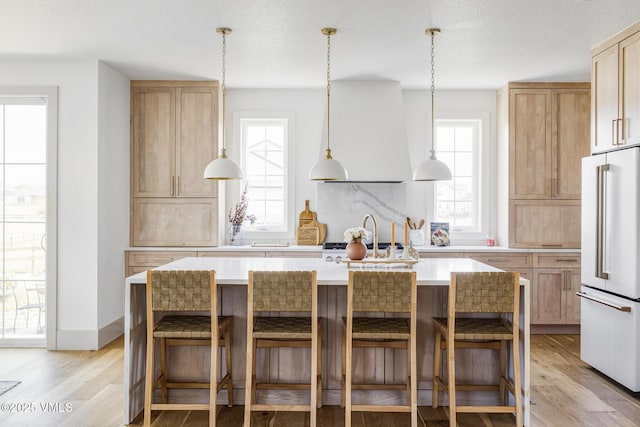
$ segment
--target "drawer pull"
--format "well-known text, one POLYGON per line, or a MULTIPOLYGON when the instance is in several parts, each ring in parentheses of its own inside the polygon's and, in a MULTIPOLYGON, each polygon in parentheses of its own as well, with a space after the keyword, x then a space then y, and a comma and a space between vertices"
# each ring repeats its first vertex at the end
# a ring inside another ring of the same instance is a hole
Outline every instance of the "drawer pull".
POLYGON ((576 259, 556 259, 556 262, 578 262, 578 260, 576 259))
POLYGON ((615 309, 619 311, 626 312, 631 312, 631 307, 629 306, 622 306, 603 300, 594 297, 582 292, 576 292, 576 295, 582 298, 584 298, 595 302, 615 309))
POLYGON ((560 244, 542 244, 542 247, 561 247, 564 245, 560 244))

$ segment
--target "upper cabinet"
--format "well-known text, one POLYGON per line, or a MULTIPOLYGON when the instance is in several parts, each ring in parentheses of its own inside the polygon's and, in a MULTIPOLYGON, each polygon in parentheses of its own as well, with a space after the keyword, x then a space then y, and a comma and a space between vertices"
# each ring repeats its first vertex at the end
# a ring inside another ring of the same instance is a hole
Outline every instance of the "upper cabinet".
POLYGON ((636 24, 611 38, 592 50, 592 107, 591 152, 595 153, 640 144, 640 24, 636 24))
POLYGON ((203 179, 203 172, 208 163, 215 158, 217 149, 217 82, 175 82, 153 81, 133 81, 131 105, 132 119, 132 197, 215 197, 217 189, 216 182, 203 179))
POLYGON ((498 119, 499 173, 501 177, 508 177, 507 184, 499 184, 499 188, 507 186, 506 192, 500 192, 502 197, 508 198, 508 207, 499 211, 500 221, 508 224, 499 231, 501 241, 507 239, 510 247, 525 248, 580 248, 581 157, 589 155, 590 105, 590 83, 511 83, 498 92, 498 119))
POLYGON ((131 81, 131 203, 130 240, 132 246, 215 246, 217 242, 217 208, 217 182, 204 179, 203 172, 209 162, 216 157, 218 136, 218 83, 214 81, 131 81))
POLYGON ((510 148, 510 199, 580 199, 581 158, 589 154, 589 84, 580 84, 570 88, 513 88, 509 89, 510 105, 509 131, 511 143, 510 148))

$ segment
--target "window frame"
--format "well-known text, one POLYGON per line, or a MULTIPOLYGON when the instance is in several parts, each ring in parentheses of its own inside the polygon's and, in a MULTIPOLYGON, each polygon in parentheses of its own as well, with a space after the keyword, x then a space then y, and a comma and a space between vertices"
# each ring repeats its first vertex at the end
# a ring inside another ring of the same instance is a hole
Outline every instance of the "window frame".
POLYGON ((292 238, 293 220, 295 215, 293 199, 295 194, 294 182, 295 178, 295 155, 293 142, 295 125, 295 114, 291 111, 234 111, 233 116, 234 144, 238 148, 241 168, 244 176, 238 188, 234 193, 236 201, 238 201, 247 181, 245 149, 242 139, 243 120, 286 120, 284 151, 284 170, 285 174, 284 181, 285 188, 284 201, 284 225, 276 229, 257 229, 243 225, 241 239, 245 242, 257 241, 267 242, 277 240, 283 240, 292 238))
MULTIPOLYGON (((491 224, 495 222, 495 211, 493 207, 496 202, 495 192, 496 176, 495 167, 492 163, 492 156, 495 156, 495 144, 491 143, 491 125, 489 112, 443 112, 436 113, 435 122, 436 130, 433 135, 437 135, 438 122, 461 122, 478 121, 480 129, 477 153, 473 153, 474 161, 477 171, 472 178, 473 185, 477 190, 477 200, 474 200, 479 218, 473 220, 478 226, 478 231, 450 230, 452 243, 458 245, 483 245, 488 235, 492 235, 491 224)), ((429 216, 435 221, 441 221, 436 216, 436 185, 432 185, 427 194, 429 216)), ((439 159, 439 153, 437 149, 437 141, 435 141, 436 155, 439 159)))

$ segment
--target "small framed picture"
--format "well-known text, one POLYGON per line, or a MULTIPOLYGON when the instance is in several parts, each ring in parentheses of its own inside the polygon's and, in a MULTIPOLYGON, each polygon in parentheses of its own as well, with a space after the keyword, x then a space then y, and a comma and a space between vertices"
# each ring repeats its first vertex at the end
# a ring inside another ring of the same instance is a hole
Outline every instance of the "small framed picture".
POLYGON ((430 222, 431 230, 431 245, 436 246, 449 246, 450 242, 449 233, 449 222, 430 222))

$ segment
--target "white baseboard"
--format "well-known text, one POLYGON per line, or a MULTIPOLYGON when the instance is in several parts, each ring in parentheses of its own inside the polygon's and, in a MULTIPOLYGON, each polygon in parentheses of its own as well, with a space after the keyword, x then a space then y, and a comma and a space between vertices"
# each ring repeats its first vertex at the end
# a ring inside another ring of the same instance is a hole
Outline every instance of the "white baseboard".
POLYGON ((97 330, 57 330, 57 342, 56 350, 97 350, 115 339, 124 333, 124 317, 120 317, 109 324, 97 330))

